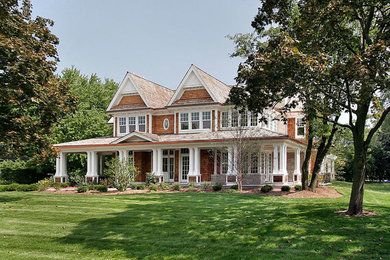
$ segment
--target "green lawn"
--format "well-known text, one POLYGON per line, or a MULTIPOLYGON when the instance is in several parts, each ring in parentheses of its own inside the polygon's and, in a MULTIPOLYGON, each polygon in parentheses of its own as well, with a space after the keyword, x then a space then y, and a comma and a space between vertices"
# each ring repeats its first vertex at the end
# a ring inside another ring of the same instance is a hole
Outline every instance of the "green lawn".
POLYGON ((73 259, 77 258, 102 259, 120 258, 173 259, 299 259, 303 258, 314 259, 330 258, 355 259, 390 259, 390 184, 366 184, 365 209, 375 211, 379 216, 360 218, 348 218, 335 215, 332 211, 346 209, 351 185, 344 183, 336 183, 335 187, 346 196, 335 199, 299 199, 243 194, 231 194, 199 193, 124 195, 113 196, 91 195, 67 195, 40 193, 4 192, 0 193, 0 259, 73 259))

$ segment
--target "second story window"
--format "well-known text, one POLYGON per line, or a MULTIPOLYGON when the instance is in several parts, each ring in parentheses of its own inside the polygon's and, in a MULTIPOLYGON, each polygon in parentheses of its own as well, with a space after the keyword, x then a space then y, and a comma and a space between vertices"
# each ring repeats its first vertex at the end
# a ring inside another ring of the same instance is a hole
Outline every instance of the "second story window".
POLYGON ((126 118, 124 117, 119 117, 119 133, 126 133, 126 118))
POLYGON ((202 112, 202 123, 203 129, 210 129, 211 127, 211 112, 209 111, 205 111, 207 112, 202 112))
POLYGON ((229 127, 229 112, 227 111, 223 111, 221 117, 222 115, 222 126, 223 128, 228 127, 229 127))
POLYGON ((138 116, 138 131, 142 132, 146 132, 146 116, 138 116))
POLYGON ((238 127, 238 125, 239 113, 236 111, 232 111, 232 115, 231 126, 234 127, 238 127))
POLYGON ((205 129, 206 130, 211 129, 211 111, 204 111, 202 112, 184 112, 180 113, 180 123, 179 121, 180 130, 201 130, 205 129))
POLYGON ((257 113, 252 112, 250 118, 250 125, 253 126, 257 126, 258 122, 257 113))
POLYGON ((191 115, 192 125, 192 129, 199 129, 200 125, 199 116, 199 112, 192 112, 191 115))
POLYGON ((129 117, 129 133, 134 132, 136 129, 136 117, 129 117))
POLYGON ((296 130, 295 134, 296 138, 305 138, 306 126, 306 122, 302 119, 304 118, 296 118, 296 130))
POLYGON ((180 122, 181 130, 188 130, 189 128, 189 122, 188 113, 182 113, 180 114, 180 118, 181 124, 180 122))
POLYGON ((240 126, 244 127, 248 126, 248 118, 246 110, 245 112, 240 113, 240 126))

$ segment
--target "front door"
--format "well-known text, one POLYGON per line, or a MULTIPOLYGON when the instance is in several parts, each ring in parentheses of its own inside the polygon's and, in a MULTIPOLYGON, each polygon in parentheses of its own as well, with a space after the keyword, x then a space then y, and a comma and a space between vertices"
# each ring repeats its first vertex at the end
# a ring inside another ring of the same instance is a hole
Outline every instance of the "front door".
POLYGON ((174 150, 163 150, 163 173, 166 178, 168 182, 174 182, 175 168, 174 150))
POLYGON ((189 164, 189 149, 186 148, 182 148, 180 152, 180 182, 188 182, 189 164))

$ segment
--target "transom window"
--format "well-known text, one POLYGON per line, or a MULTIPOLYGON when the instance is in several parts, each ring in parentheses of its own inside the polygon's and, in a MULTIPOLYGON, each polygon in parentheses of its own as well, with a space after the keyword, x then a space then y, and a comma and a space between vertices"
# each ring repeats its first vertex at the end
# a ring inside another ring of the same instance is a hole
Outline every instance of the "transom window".
POLYGON ((194 130, 211 129, 211 111, 204 111, 202 112, 193 112, 187 113, 189 112, 184 112, 180 113, 180 120, 179 127, 180 125, 180 130, 194 130))

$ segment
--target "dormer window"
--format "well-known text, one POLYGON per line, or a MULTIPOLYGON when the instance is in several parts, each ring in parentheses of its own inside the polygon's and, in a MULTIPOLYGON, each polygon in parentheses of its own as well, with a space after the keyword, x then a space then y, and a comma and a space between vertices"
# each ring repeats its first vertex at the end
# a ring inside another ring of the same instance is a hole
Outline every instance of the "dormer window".
POLYGON ((296 118, 296 130, 295 134, 296 138, 305 138, 306 128, 306 124, 305 120, 302 119, 304 118, 296 118))

